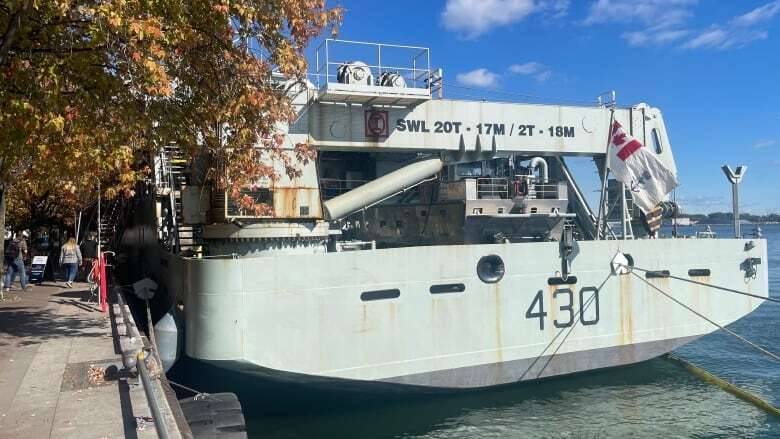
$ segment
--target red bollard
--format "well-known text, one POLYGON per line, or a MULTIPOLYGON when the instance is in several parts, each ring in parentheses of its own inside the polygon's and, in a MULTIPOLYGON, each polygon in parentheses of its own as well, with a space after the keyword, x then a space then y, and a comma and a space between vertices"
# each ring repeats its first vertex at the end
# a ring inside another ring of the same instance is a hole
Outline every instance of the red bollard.
POLYGON ((106 265, 105 262, 105 256, 101 251, 99 258, 99 265, 100 287, 100 300, 101 312, 107 312, 107 282, 105 270, 106 265))

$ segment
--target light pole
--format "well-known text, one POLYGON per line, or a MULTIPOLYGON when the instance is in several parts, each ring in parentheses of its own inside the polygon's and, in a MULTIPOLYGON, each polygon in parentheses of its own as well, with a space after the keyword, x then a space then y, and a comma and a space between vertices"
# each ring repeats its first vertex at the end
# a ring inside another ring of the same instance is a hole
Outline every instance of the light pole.
POLYGON ((740 222, 739 215, 739 184, 747 170, 747 166, 743 165, 737 166, 736 171, 732 171, 728 165, 723 165, 722 169, 727 178, 732 185, 732 191, 733 213, 735 237, 737 238, 741 238, 740 222))

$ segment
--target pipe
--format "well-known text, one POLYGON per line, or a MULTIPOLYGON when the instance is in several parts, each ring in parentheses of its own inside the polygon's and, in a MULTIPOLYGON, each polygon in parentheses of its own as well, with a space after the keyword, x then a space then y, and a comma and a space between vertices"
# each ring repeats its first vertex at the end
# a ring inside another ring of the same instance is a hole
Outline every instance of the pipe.
POLYGON ((576 182, 570 170, 566 164, 563 157, 557 157, 561 172, 566 180, 568 185, 569 192, 573 194, 575 198, 574 206, 579 218, 581 226, 591 239, 595 239, 597 235, 596 230, 597 230, 596 219, 585 197, 576 182))
POLYGON ((157 396, 153 388, 149 370, 146 364, 146 351, 140 350, 137 356, 136 366, 142 381, 144 390, 153 419, 155 423, 155 427, 157 434, 160 439, 168 439, 170 436, 168 430, 168 426, 160 407, 157 396))
POLYGON ((535 157, 530 160, 529 166, 534 169, 538 169, 540 179, 542 184, 546 184, 548 181, 548 167, 547 163, 543 158, 539 157, 535 157))
POLYGON ((400 191, 436 174, 442 170, 444 163, 440 158, 430 158, 415 162, 324 202, 323 207, 325 218, 329 220, 338 220, 388 197, 400 191))

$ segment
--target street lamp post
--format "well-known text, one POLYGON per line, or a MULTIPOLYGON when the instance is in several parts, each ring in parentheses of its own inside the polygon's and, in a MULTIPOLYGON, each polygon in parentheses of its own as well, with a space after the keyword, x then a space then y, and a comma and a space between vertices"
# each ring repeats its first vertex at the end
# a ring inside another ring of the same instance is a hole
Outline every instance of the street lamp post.
POLYGON ((737 166, 736 170, 732 171, 728 165, 723 165, 722 169, 727 178, 732 185, 732 191, 733 213, 735 237, 737 238, 741 238, 740 222, 739 215, 739 184, 747 170, 747 166, 743 165, 737 166))

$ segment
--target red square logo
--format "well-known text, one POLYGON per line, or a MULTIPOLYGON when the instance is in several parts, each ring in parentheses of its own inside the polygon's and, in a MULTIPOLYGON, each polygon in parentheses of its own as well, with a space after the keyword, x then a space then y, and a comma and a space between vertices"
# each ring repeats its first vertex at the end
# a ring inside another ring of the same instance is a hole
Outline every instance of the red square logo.
POLYGON ((375 139, 388 137, 389 128, 388 123, 388 112, 381 110, 368 110, 364 112, 365 129, 365 137, 375 139))

